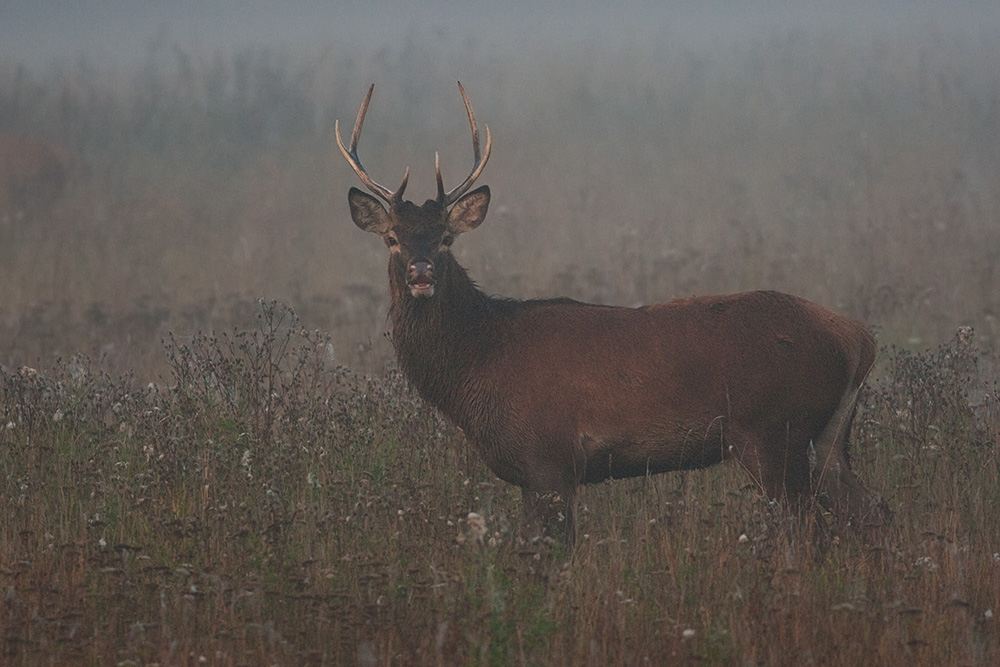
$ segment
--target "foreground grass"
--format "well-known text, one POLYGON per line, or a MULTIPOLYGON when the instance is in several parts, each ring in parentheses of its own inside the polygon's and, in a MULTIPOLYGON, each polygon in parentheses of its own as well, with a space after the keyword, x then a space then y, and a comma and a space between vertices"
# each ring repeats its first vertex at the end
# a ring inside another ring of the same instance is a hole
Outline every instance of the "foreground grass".
POLYGON ((601 485, 584 494, 580 542, 572 549, 534 542, 518 530, 520 495, 491 476, 456 432, 412 395, 399 377, 363 378, 331 364, 327 337, 302 331, 290 310, 265 303, 254 328, 165 342, 171 376, 164 385, 141 386, 76 357, 44 372, 25 368, 3 374, 0 440, 0 646, 5 664, 665 664, 994 664, 1000 656, 1000 524, 1000 464, 997 457, 997 391, 967 334, 923 355, 887 350, 855 440, 855 460, 863 477, 888 497, 898 522, 885 536, 841 535, 822 548, 751 490, 741 472, 730 467, 601 485))

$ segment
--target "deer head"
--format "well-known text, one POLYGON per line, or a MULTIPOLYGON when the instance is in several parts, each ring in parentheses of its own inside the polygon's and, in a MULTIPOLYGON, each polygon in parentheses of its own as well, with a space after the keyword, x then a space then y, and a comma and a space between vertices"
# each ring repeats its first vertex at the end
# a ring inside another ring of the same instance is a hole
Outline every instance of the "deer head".
POLYGON ((435 282, 443 278, 442 272, 450 262, 441 262, 442 258, 450 258, 450 247, 457 235, 476 228, 482 223, 487 213, 490 197, 489 186, 482 186, 466 194, 484 168, 491 152, 491 136, 487 125, 485 149, 480 151, 479 132, 471 105, 460 82, 459 87, 467 112, 472 132, 474 163, 471 173, 460 185, 445 193, 441 172, 439 154, 435 154, 437 197, 419 206, 402 198, 408 179, 408 166, 398 189, 392 191, 374 181, 363 167, 357 155, 357 145, 374 86, 370 87, 358 113, 351 138, 350 149, 346 148, 340 137, 339 121, 334 125, 339 148, 361 181, 377 198, 352 187, 348 195, 352 219, 360 229, 380 235, 390 251, 390 278, 397 286, 404 282, 413 298, 430 298, 435 294, 435 282))

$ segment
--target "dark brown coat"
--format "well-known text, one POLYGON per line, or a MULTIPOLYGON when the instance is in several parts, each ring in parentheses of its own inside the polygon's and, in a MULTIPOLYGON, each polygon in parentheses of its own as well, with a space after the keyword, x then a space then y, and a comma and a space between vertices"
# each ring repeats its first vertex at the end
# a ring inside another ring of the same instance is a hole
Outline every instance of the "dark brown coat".
MULTIPOLYGON (((575 494, 579 484, 709 466, 732 457, 740 463, 769 497, 786 499, 796 506, 812 496, 838 513, 845 522, 889 517, 883 505, 851 472, 846 443, 859 389, 875 360, 875 342, 864 326, 796 296, 769 291, 687 299, 639 308, 598 306, 565 299, 519 301, 490 297, 479 291, 449 250, 454 237, 483 223, 491 195, 485 185, 463 196, 474 175, 446 196, 439 180, 439 197, 419 206, 401 198, 407 179, 394 193, 373 182, 360 165, 355 151, 367 97, 349 149, 340 146, 359 175, 389 206, 353 187, 349 194, 352 216, 359 228, 378 234, 389 248, 392 339, 400 365, 421 396, 460 427, 498 477, 523 488, 529 511, 551 522, 566 518, 571 532, 575 494)), ((490 153, 488 128, 485 156, 480 156, 475 122, 466 99, 473 132, 477 174, 490 153)))

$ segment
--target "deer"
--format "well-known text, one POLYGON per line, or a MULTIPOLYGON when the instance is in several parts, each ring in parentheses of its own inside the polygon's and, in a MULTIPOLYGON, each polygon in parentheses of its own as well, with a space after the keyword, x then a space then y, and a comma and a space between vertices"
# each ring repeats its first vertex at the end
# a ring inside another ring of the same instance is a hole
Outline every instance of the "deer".
POLYGON ((63 192, 69 179, 71 160, 70 152, 60 146, 32 136, 0 132, 0 224, 20 220, 33 215, 47 212, 63 192))
POLYGON ((465 181, 445 192, 439 154, 435 154, 437 196, 418 205, 403 198, 410 167, 395 191, 375 182, 358 159, 357 146, 375 85, 370 86, 359 110, 348 147, 342 142, 338 120, 334 126, 338 148, 370 194, 352 186, 347 196, 352 220, 362 230, 379 235, 389 251, 390 337, 400 369, 421 397, 457 426, 498 478, 521 488, 527 517, 545 533, 573 538, 578 487, 608 480, 703 468, 732 459, 744 468, 764 495, 792 508, 815 507, 814 499, 846 525, 883 524, 892 519, 888 506, 853 473, 847 444, 861 388, 876 359, 876 342, 864 325, 797 296, 769 290, 687 298, 637 308, 595 305, 564 298, 520 300, 490 296, 479 289, 451 251, 455 238, 482 225, 492 195, 486 184, 470 191, 489 159, 493 141, 487 124, 482 151, 477 121, 462 83, 458 83, 472 133, 474 164, 465 181))

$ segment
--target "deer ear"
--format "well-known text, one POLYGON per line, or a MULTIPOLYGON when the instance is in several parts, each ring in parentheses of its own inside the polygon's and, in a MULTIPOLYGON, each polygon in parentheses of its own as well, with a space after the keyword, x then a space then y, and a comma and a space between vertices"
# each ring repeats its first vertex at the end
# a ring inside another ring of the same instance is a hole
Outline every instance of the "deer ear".
POLYGON ((450 211, 449 216, 448 228, 452 233, 457 234, 473 230, 481 224, 486 216, 490 200, 490 192, 489 187, 484 185, 465 195, 456 202, 450 211))
POLYGON ((391 227, 391 219, 388 213, 380 201, 374 197, 356 188, 351 187, 348 196, 352 219, 357 226, 365 231, 382 234, 391 227))

